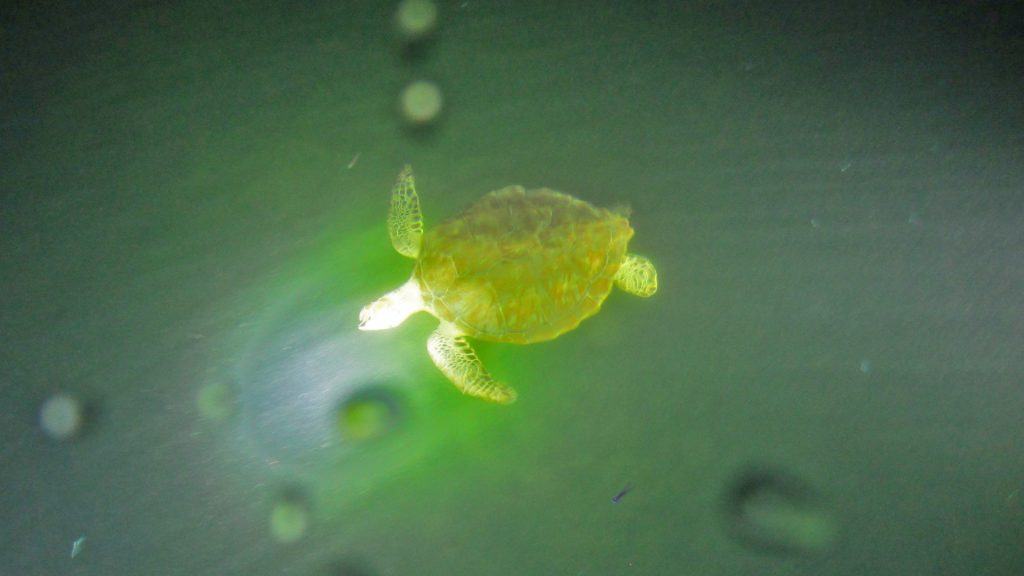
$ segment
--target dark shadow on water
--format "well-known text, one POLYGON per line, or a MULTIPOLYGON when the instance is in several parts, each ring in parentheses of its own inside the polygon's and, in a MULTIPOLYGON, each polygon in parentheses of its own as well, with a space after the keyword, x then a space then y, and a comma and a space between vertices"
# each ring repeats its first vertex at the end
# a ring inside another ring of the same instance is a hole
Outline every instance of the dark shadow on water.
POLYGON ((831 548, 836 537, 836 525, 823 497, 811 486, 799 477, 780 469, 762 466, 752 466, 738 474, 726 493, 723 504, 726 525, 730 537, 743 546, 757 552, 786 555, 804 555, 821 553, 831 548))
POLYGON ((333 562, 323 569, 316 572, 317 576, 377 576, 379 573, 369 567, 367 562, 357 559, 342 559, 333 562))

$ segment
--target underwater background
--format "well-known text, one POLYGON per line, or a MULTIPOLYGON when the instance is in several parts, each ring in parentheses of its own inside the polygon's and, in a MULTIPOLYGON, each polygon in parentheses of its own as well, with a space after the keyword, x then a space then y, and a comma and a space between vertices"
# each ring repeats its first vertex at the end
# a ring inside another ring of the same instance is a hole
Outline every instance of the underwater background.
POLYGON ((0 575, 216 574, 419 575, 705 575, 1024 575, 1024 9, 1005 2, 584 2, 455 0, 450 2, 21 2, 4 9, 0 24, 0 575), (424 346, 437 321, 423 313, 388 332, 358 332, 358 309, 408 278, 413 262, 393 252, 385 226, 390 188, 405 163, 414 165, 427 229, 488 192, 512 184, 559 189, 601 206, 630 206, 634 251, 649 257, 659 269, 659 293, 646 300, 613 291, 599 314, 554 341, 534 345, 476 344, 492 373, 518 390, 518 402, 502 407, 462 396, 433 365, 424 346))

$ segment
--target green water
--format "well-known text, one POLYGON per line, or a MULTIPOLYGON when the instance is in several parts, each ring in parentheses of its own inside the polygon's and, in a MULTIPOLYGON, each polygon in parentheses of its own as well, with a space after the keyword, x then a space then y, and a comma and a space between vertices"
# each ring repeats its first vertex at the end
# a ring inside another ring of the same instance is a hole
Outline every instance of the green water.
POLYGON ((0 27, 0 511, 0 574, 656 575, 817 574, 1024 574, 1024 460, 1021 453, 1024 359, 1024 112, 1022 11, 999 3, 874 3, 438 2, 438 28, 428 43, 403 49, 392 27, 392 3, 156 3, 79 8, 33 5, 7 11, 0 27), (357 332, 358 309, 406 280, 412 263, 392 250, 385 225, 389 189, 404 163, 414 165, 427 228, 492 189, 514 184, 563 190, 601 206, 630 205, 634 250, 656 263, 661 289, 649 300, 613 292, 599 314, 555 341, 529 346, 477 344, 490 370, 520 393, 514 406, 495 406, 461 396, 432 365, 424 346, 437 321, 423 314, 388 332, 357 332), (397 112, 403 87, 424 78, 440 87, 445 107, 433 124, 411 130, 397 112), (57 440, 40 423, 40 410, 57 393, 63 419, 57 440))

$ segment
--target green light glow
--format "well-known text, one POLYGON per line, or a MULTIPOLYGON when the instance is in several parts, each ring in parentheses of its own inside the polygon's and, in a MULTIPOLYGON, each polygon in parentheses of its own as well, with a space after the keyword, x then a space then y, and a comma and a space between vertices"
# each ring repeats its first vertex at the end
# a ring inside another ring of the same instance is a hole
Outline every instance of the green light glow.
MULTIPOLYGON (((238 326, 227 342, 208 342, 226 364, 210 367, 211 373, 224 374, 237 388, 215 383, 199 390, 197 397, 201 412, 224 426, 234 426, 238 434, 225 436, 233 448, 264 464, 277 482, 301 484, 308 498, 308 507, 326 521, 339 520, 383 493, 395 495, 391 487, 419 492, 447 482, 450 469, 475 468, 484 461, 505 457, 495 450, 514 414, 499 414, 500 408, 460 395, 431 362, 426 349, 427 338, 438 321, 425 314, 412 316, 400 330, 372 333, 358 331, 359 308, 409 276, 409 261, 392 251, 385 226, 387 191, 383 190, 378 216, 346 219, 380 223, 364 230, 340 230, 318 243, 317 247, 262 284, 253 286, 237 300, 238 326), (232 405, 237 407, 237 417, 230 419, 232 405)), ((274 525, 294 526, 297 515, 290 510, 276 511, 271 520, 275 538, 286 541, 296 533, 274 525)), ((496 367, 517 378, 526 378, 525 370, 513 368, 514 356, 511 352, 490 354, 496 367)))

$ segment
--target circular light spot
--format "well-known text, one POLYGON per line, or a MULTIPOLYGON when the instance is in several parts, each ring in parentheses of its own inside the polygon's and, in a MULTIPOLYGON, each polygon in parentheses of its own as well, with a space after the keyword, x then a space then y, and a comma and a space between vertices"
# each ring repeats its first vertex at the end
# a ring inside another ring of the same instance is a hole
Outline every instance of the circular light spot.
POLYGON ((728 500, 728 521, 733 537, 745 546, 759 550, 778 553, 805 554, 819 552, 830 548, 836 538, 837 528, 829 511, 815 491, 798 478, 776 471, 754 470, 742 475, 731 490, 728 500))
POLYGON ((380 437, 384 435, 395 427, 399 419, 400 413, 397 398, 384 387, 371 387, 357 392, 348 397, 340 407, 338 411, 338 425, 341 435, 346 439, 356 441, 365 441, 380 437))
POLYGON ((201 414, 208 419, 219 422, 226 420, 234 414, 237 406, 235 394, 231 386, 223 382, 215 382, 202 386, 197 395, 197 404, 201 414))
POLYGON ((399 33, 405 41, 412 42, 420 40, 431 34, 436 26, 438 13, 436 5, 429 0, 405 0, 399 4, 395 14, 395 24, 399 33))
POLYGON ((70 396, 63 394, 56 394, 45 401, 40 410, 39 416, 41 427, 47 435, 56 440, 66 440, 78 433, 81 427, 83 418, 83 408, 80 401, 70 396))
POLYGON ((283 499, 275 505, 270 518, 270 531, 273 538, 277 541, 283 543, 290 543, 301 539, 305 533, 308 525, 308 512, 302 503, 293 499, 283 499))
POLYGON ((428 81, 417 81, 407 86, 401 94, 400 103, 401 112, 406 121, 414 125, 423 125, 433 122, 441 112, 443 105, 443 97, 438 85, 428 81))

